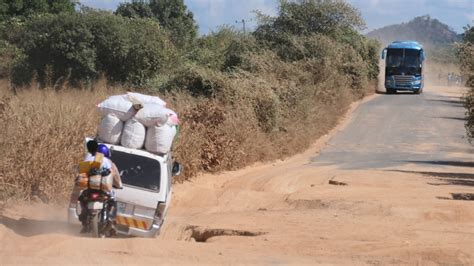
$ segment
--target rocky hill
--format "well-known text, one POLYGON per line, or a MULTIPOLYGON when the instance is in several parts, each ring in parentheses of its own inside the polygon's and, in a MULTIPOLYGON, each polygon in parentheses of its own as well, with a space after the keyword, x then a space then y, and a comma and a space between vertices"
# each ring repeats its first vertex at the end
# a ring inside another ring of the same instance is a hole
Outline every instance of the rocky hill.
POLYGON ((432 18, 428 15, 416 17, 411 21, 404 23, 386 26, 382 28, 374 30, 368 33, 367 36, 371 38, 378 39, 381 43, 385 45, 397 40, 414 40, 423 44, 426 48, 445 47, 450 45, 456 41, 460 41, 461 37, 447 25, 434 18, 432 18))

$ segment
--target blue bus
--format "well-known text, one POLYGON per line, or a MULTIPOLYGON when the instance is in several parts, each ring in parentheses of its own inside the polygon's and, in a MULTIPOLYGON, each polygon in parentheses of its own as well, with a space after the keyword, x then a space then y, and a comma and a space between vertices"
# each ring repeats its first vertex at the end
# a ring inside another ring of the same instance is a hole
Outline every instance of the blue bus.
POLYGON ((382 59, 385 59, 385 86, 387 94, 392 94, 398 91, 411 91, 417 94, 422 93, 424 84, 423 65, 425 58, 425 54, 422 45, 414 41, 395 41, 385 48, 382 54, 382 59))

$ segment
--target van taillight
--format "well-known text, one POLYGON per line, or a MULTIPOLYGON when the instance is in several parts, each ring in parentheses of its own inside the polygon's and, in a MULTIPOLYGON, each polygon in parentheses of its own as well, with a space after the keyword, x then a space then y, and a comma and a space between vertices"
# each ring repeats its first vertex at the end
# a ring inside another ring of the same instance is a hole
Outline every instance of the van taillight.
POLYGON ((160 224, 161 224, 163 217, 166 206, 165 203, 162 203, 160 202, 157 207, 157 209, 155 215, 154 223, 159 225, 160 224))

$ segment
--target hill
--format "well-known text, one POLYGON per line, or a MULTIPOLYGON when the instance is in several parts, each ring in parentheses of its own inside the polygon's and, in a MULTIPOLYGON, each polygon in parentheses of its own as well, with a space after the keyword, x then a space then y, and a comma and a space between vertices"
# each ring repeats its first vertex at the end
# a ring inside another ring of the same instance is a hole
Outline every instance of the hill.
POLYGON ((454 31, 447 25, 434 18, 432 18, 428 15, 417 17, 406 23, 404 23, 386 26, 382 28, 374 30, 366 34, 367 37, 379 40, 384 46, 396 40, 414 40, 420 42, 428 49, 432 48, 448 46, 461 39, 460 35, 454 31))
POLYGON ((432 18, 428 15, 416 17, 409 22, 387 26, 371 31, 365 35, 369 38, 378 40, 382 43, 383 47, 396 40, 414 40, 419 42, 425 47, 425 51, 427 51, 429 61, 444 64, 448 63, 453 65, 457 65, 459 60, 457 59, 455 51, 454 44, 462 39, 461 35, 452 30, 448 25, 441 22, 438 19, 432 18))

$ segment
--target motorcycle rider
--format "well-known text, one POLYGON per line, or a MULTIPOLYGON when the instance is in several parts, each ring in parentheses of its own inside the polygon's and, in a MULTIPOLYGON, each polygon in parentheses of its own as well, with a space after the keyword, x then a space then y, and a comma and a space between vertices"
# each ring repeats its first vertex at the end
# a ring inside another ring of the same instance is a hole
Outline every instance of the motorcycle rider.
MULTIPOLYGON (((110 160, 111 154, 109 149, 106 145, 102 144, 98 144, 97 140, 91 140, 86 143, 88 153, 83 161, 90 162, 95 161, 97 153, 101 153, 103 156, 101 163, 101 170, 112 174, 113 180, 113 187, 115 188, 122 189, 122 183, 120 175, 118 169, 114 163, 110 160)), ((88 232, 88 228, 86 228, 86 222, 85 218, 86 214, 87 204, 83 199, 82 201, 82 194, 79 198, 81 205, 81 214, 79 215, 79 219, 83 226, 81 233, 85 233, 88 232)), ((115 192, 113 189, 109 195, 111 203, 112 211, 110 210, 110 217, 113 225, 115 223, 116 209, 115 192)))

